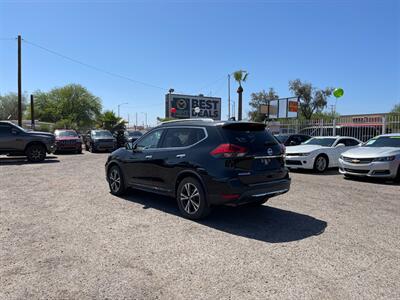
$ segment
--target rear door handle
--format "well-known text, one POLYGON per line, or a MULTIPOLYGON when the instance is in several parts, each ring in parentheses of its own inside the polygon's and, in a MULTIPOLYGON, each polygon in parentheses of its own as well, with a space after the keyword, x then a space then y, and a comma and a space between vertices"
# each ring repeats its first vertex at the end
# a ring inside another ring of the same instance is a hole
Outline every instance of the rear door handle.
POLYGON ((151 159, 152 157, 152 155, 148 155, 144 157, 147 159, 151 159))
POLYGON ((178 158, 182 158, 186 157, 186 154, 179 154, 175 156, 178 158))

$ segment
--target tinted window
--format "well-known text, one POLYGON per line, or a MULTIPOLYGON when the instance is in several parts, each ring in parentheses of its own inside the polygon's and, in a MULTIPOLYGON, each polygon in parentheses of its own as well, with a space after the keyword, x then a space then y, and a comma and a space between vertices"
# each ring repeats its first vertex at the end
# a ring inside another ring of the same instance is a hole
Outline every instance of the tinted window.
POLYGON ((228 139, 229 143, 245 147, 251 151, 256 152, 265 150, 267 148, 264 146, 272 146, 278 144, 276 139, 269 133, 265 129, 259 130, 243 130, 231 129, 223 128, 222 131, 226 138, 228 139))
POLYGON ((205 138, 205 133, 203 129, 199 128, 172 128, 168 129, 164 140, 162 148, 166 148, 185 147, 190 146, 205 138))
POLYGON ((300 138, 301 142, 304 142, 308 140, 309 138, 310 140, 310 137, 305 135, 299 135, 298 137, 300 138))
POLYGON ((303 144, 312 145, 317 145, 327 147, 331 147, 336 140, 336 138, 312 138, 308 140, 303 144))
POLYGON ((341 139, 343 140, 339 141, 339 143, 342 143, 346 146, 355 146, 359 144, 359 142, 353 139, 341 139))
POLYGON ((363 146, 364 147, 395 147, 400 148, 400 135, 398 136, 392 136, 380 137, 372 139, 366 142, 363 146))
POLYGON ((159 143, 163 132, 163 130, 156 130, 144 136, 137 144, 137 149, 140 150, 150 149, 154 149, 159 147, 159 143))
POLYGON ((142 136, 143 134, 139 131, 128 131, 128 135, 131 136, 142 136))
POLYGON ((281 143, 285 143, 288 139, 289 136, 287 135, 275 135, 275 136, 281 143))
POLYGON ((6 125, 0 124, 0 136, 7 136, 11 134, 11 127, 10 125, 6 125))

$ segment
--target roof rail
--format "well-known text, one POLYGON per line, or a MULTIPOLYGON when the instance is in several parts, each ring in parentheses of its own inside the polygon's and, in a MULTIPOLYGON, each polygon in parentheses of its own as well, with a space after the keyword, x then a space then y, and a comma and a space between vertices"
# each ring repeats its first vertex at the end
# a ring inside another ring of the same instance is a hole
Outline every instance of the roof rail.
POLYGON ((194 118, 192 119, 182 119, 172 120, 161 122, 161 126, 163 124, 175 123, 176 122, 193 121, 211 122, 214 122, 214 120, 210 118, 194 118))

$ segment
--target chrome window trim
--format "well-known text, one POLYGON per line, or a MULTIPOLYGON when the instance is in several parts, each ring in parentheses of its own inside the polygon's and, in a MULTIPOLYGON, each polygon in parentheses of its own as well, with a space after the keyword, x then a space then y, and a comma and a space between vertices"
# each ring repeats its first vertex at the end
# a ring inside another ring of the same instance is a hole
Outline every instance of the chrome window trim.
MULTIPOLYGON (((162 128, 158 128, 149 132, 149 134, 156 131, 161 130, 165 130, 179 128, 190 129, 194 128, 197 129, 201 129, 205 132, 205 137, 202 139, 191 145, 182 147, 174 147, 156 148, 144 149, 141 151, 155 151, 157 152, 162 151, 181 150, 185 150, 190 148, 202 142, 208 138, 208 133, 205 127, 197 126, 163 126, 162 128)), ((139 143, 141 139, 148 135, 146 134, 139 139, 134 143, 139 143)))

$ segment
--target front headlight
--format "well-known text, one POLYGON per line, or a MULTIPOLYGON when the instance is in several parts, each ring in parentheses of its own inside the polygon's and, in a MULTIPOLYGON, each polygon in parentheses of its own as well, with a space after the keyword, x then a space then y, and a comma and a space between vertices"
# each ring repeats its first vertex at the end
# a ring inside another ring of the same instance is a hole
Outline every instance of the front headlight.
POLYGON ((389 156, 385 157, 381 157, 373 159, 374 162, 378 162, 393 161, 395 158, 395 156, 389 156))
POLYGON ((296 155, 301 156, 307 156, 311 153, 299 153, 296 155))

